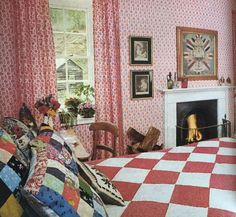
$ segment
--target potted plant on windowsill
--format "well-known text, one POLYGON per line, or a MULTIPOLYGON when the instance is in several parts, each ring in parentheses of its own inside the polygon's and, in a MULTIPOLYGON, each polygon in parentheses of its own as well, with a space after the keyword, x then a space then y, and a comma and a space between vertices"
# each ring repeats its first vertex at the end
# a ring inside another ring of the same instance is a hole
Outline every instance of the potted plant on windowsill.
POLYGON ((81 117, 86 118, 90 118, 94 117, 95 111, 95 106, 93 102, 94 102, 94 89, 91 85, 79 84, 76 89, 75 93, 82 102, 79 106, 79 112, 78 112, 81 117))
POLYGON ((81 103, 79 106, 79 112, 80 116, 82 116, 84 118, 90 118, 94 117, 95 111, 95 105, 89 102, 84 102, 86 103, 81 103))

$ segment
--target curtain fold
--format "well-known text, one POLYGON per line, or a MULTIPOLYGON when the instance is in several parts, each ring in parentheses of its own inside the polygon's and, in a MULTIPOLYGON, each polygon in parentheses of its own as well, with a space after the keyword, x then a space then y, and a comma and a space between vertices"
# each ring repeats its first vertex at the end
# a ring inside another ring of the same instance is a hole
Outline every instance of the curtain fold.
POLYGON ((18 111, 24 101, 31 109, 34 114, 38 117, 40 116, 33 107, 37 99, 51 93, 55 95, 56 93, 56 72, 53 36, 50 20, 48 0, 1 0, 0 5, 0 19, 1 23, 0 28, 1 35, 0 36, 1 41, 0 58, 1 59, 0 66, 1 79, 0 81, 2 93, 0 97, 0 117, 9 116, 18 117, 18 111))
POLYGON ((95 84, 96 116, 96 121, 109 121, 116 124, 119 129, 119 142, 117 148, 117 155, 121 155, 124 154, 123 136, 123 125, 122 108, 121 85, 120 55, 119 36, 119 0, 94 0, 93 3, 94 46, 94 50, 95 64, 94 68, 95 70, 95 84))

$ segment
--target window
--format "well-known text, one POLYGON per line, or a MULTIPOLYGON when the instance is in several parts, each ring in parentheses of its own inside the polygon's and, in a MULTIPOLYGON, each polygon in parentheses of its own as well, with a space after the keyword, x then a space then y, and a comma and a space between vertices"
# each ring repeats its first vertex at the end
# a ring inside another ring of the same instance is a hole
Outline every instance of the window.
POLYGON ((55 0, 50 0, 50 13, 52 24, 54 39, 56 58, 57 84, 59 102, 63 103, 66 98, 74 95, 74 91, 77 84, 81 83, 93 85, 93 63, 92 20, 92 5, 91 0, 55 0))

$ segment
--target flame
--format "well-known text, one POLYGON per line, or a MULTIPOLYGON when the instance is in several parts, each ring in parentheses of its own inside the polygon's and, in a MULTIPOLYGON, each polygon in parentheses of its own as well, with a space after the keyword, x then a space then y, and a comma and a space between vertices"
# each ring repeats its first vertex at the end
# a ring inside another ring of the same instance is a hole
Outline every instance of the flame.
POLYGON ((189 128, 188 133, 188 137, 186 139, 188 143, 190 143, 196 141, 200 141, 202 138, 202 133, 198 130, 197 123, 197 118, 196 114, 194 114, 190 115, 187 119, 188 127, 189 128))

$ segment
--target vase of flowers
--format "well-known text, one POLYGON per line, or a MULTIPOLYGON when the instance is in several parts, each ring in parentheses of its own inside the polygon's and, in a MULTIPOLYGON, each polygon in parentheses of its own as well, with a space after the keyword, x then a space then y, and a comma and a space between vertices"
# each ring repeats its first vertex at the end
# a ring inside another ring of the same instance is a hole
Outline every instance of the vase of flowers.
POLYGON ((84 118, 90 118, 94 117, 95 111, 95 105, 89 102, 84 102, 86 103, 81 103, 79 106, 79 114, 84 118))

